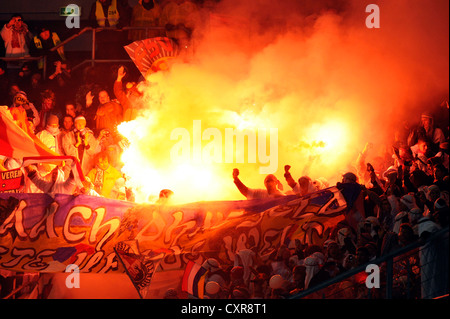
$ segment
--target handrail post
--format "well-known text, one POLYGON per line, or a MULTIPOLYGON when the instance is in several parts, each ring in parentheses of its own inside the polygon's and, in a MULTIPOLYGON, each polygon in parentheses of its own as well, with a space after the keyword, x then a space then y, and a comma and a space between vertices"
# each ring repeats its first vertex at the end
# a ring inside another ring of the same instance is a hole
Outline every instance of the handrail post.
POLYGON ((393 278, 393 257, 391 257, 386 260, 386 299, 392 299, 393 278))
POLYGON ((92 30, 92 52, 91 57, 92 63, 91 61, 91 66, 94 66, 95 62, 95 52, 96 36, 96 30, 94 27, 92 30))
POLYGON ((45 54, 43 57, 43 78, 45 82, 46 77, 46 73, 47 61, 47 57, 45 54))

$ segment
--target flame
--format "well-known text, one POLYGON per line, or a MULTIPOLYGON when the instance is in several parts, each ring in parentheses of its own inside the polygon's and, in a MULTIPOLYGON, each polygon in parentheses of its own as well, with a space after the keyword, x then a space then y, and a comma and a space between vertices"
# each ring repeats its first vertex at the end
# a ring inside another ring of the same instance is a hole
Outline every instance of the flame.
MULTIPOLYGON (((128 177, 127 183, 135 190, 137 202, 156 200, 160 190, 168 188, 174 191, 174 201, 189 202, 204 200, 235 200, 244 199, 232 181, 232 168, 239 168, 241 181, 250 188, 263 188, 264 176, 257 170, 264 164, 260 158, 255 162, 210 162, 196 159, 196 144, 203 151, 212 141, 201 137, 209 127, 219 132, 218 147, 225 147, 224 135, 227 128, 232 128, 240 132, 274 128, 278 130, 277 169, 275 174, 285 186, 283 165, 291 165, 293 178, 308 175, 312 178, 326 177, 331 185, 339 180, 343 171, 354 170, 354 162, 367 141, 375 145, 369 156, 378 156, 376 146, 389 145, 399 119, 417 121, 417 110, 443 92, 448 96, 448 76, 442 76, 442 70, 448 70, 448 48, 441 51, 442 43, 448 43, 448 32, 438 24, 448 23, 448 16, 439 17, 445 10, 430 10, 425 12, 427 30, 411 15, 401 14, 406 10, 403 3, 387 2, 383 4, 383 26, 378 30, 367 29, 361 17, 364 9, 359 1, 352 1, 352 13, 344 19, 338 13, 325 11, 313 17, 295 17, 284 13, 301 13, 298 1, 283 1, 281 6, 256 5, 262 1, 248 2, 225 0, 220 8, 233 17, 232 7, 253 18, 261 10, 267 9, 265 14, 250 20, 263 24, 250 27, 237 24, 235 31, 228 24, 203 33, 196 45, 195 56, 189 63, 175 62, 168 71, 152 73, 140 87, 147 109, 145 114, 135 120, 119 125, 119 132, 131 142, 122 155, 123 171, 128 177), (172 161, 169 153, 177 140, 171 140, 171 131, 178 129, 188 133, 190 149, 189 158, 181 162, 172 161), (286 21, 286 32, 281 29, 269 30, 264 18, 271 17, 277 8, 282 22, 286 21), (200 143, 193 128, 193 121, 201 120, 200 143), (261 30, 251 38, 243 36, 242 30, 261 30), (406 36, 405 42, 397 40, 406 36), (416 81, 419 73, 422 81, 416 81), (400 17, 404 23, 397 23, 400 17), (430 61, 425 64, 416 61, 430 61)), ((412 9, 422 14, 422 4, 416 0, 412 9)), ((448 2, 443 1, 439 6, 448 7, 448 2)))
POLYGON ((335 155, 339 153, 346 148, 347 144, 349 140, 348 127, 343 120, 331 120, 325 123, 316 123, 308 130, 312 133, 311 142, 312 140, 311 146, 317 146, 317 151, 320 153, 325 153, 328 155, 335 155))

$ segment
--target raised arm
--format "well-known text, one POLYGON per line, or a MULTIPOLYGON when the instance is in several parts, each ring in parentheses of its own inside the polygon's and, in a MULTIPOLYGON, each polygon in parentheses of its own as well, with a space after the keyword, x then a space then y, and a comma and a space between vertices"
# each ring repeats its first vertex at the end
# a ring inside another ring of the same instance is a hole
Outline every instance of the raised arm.
POLYGON ((290 165, 285 165, 284 168, 285 171, 284 176, 286 180, 286 181, 291 188, 294 189, 297 184, 297 183, 292 177, 289 171, 291 167, 290 165))
POLYGON ((243 196, 247 197, 249 188, 245 186, 240 180, 238 176, 239 176, 239 170, 236 168, 234 168, 233 171, 233 176, 234 182, 238 189, 241 193, 243 196))

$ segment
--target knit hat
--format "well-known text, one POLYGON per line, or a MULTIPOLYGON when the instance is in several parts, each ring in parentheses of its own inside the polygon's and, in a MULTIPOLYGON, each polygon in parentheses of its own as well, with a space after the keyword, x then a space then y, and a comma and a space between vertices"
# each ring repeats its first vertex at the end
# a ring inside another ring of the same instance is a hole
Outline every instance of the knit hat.
POLYGON ((433 116, 428 112, 424 112, 421 114, 421 118, 428 118, 433 119, 433 116))
POLYGON ((47 121, 47 125, 51 125, 55 124, 59 125, 59 119, 56 115, 52 114, 50 114, 47 121))
POLYGON ((85 117, 80 115, 81 116, 77 116, 74 120, 74 122, 79 121, 77 120, 82 120, 86 121, 86 118, 85 117))
POLYGON ((396 168, 392 166, 390 167, 382 174, 384 176, 382 177, 386 179, 389 177, 387 176, 394 175, 398 175, 398 172, 396 168))
POLYGON ((319 265, 323 265, 325 261, 325 257, 323 253, 319 252, 315 252, 310 255, 312 257, 314 257, 318 259, 318 261, 319 265))
POLYGON ((400 202, 404 204, 408 209, 409 210, 410 210, 416 206, 415 204, 415 200, 413 196, 408 194, 406 195, 405 195, 400 198, 400 202))
POLYGON ((407 216, 408 216, 408 213, 404 211, 402 211, 396 215, 394 219, 393 232, 397 233, 397 234, 399 233, 400 225, 402 224, 402 220, 407 216))
POLYGON ((344 173, 342 177, 356 183, 358 179, 356 175, 355 174, 351 172, 344 173))
POLYGON ((220 285, 216 282, 214 281, 210 281, 206 283, 205 288, 206 293, 213 295, 218 293, 220 290, 220 285))
POLYGON ((202 267, 213 272, 219 270, 220 268, 219 262, 216 259, 212 258, 208 258, 202 265, 202 267))
POLYGON ((421 209, 417 207, 412 209, 409 212, 409 216, 410 222, 414 223, 418 221, 423 215, 422 216, 423 212, 422 209, 421 209))
POLYGON ((435 211, 447 209, 448 210, 449 208, 447 204, 443 198, 439 198, 435 201, 434 205, 435 211))

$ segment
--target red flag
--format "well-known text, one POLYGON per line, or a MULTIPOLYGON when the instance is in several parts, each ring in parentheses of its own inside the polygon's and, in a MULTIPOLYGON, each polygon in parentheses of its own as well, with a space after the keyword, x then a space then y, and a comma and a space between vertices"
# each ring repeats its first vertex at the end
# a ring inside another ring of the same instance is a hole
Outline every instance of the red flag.
POLYGON ((37 138, 34 134, 30 135, 21 129, 14 121, 8 110, 4 107, 0 107, 0 155, 2 155, 13 158, 20 159, 26 156, 56 156, 60 155, 52 151, 37 138))
POLYGON ((204 294, 204 290, 205 278, 208 271, 200 265, 193 262, 194 261, 189 261, 186 266, 182 281, 182 291, 188 292, 190 294, 201 299, 203 299, 204 294))

